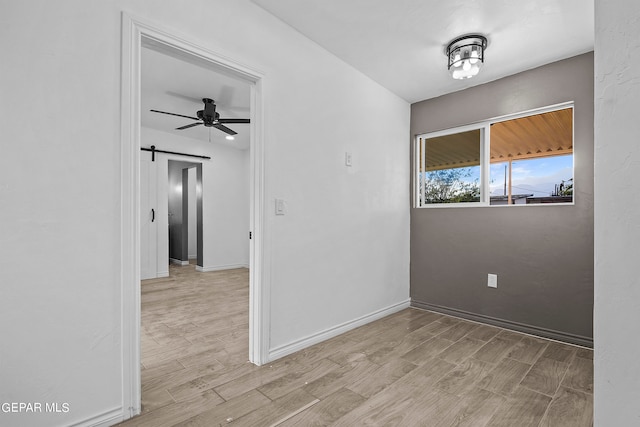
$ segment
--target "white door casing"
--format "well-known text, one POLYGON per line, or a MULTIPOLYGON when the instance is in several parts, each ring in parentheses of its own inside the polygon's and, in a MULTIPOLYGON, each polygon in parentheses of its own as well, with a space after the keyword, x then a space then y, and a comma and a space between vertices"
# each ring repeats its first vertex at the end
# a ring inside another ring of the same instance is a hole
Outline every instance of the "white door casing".
POLYGON ((251 86, 250 116, 250 231, 251 235, 250 248, 249 361, 259 365, 267 362, 269 353, 269 308, 268 255, 264 250, 266 233, 264 187, 263 101, 262 96, 263 73, 259 72, 190 42, 152 24, 123 12, 122 19, 121 118, 121 293, 122 315, 122 419, 127 419, 140 413, 141 408, 140 353, 140 310, 141 247, 140 116, 140 66, 141 50, 143 46, 178 58, 188 58, 205 63, 213 69, 223 70, 246 80, 251 86))

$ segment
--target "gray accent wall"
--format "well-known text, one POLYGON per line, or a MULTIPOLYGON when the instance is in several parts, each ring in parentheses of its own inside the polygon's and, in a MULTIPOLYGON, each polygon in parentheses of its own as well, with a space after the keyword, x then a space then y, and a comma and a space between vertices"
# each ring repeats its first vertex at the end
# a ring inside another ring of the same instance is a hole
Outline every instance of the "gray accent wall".
POLYGON ((574 101, 574 205, 466 207, 462 208, 411 208, 411 282, 410 293, 413 305, 539 335, 590 346, 593 340, 594 229, 593 223, 594 141, 594 80, 593 51, 488 83, 413 104, 411 108, 411 136, 459 126, 497 117, 570 101, 574 101), (498 289, 487 287, 487 273, 498 274, 498 289))

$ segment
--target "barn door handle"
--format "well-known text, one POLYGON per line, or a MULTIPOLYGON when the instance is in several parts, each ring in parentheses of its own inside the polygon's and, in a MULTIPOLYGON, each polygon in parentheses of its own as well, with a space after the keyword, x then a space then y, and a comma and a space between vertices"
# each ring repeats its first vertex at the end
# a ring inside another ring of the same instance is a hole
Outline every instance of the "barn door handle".
POLYGON ((152 215, 152 222, 156 221, 155 220, 155 211, 152 207, 151 211, 152 215))

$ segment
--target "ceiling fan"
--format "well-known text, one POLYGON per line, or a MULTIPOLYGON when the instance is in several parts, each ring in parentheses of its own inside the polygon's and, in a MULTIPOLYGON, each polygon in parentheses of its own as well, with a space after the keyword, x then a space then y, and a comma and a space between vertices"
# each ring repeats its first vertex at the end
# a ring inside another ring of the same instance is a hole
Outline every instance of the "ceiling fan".
POLYGON ((182 117, 194 120, 198 120, 198 122, 176 128, 176 130, 182 130, 201 125, 208 127, 214 127, 230 135, 235 135, 238 133, 223 125, 226 124, 243 124, 250 123, 250 119, 242 119, 220 118, 220 114, 216 112, 216 105, 213 99, 207 98, 203 98, 204 108, 203 110, 198 110, 196 114, 198 117, 193 117, 179 114, 161 111, 152 109, 151 112, 153 112, 182 117))

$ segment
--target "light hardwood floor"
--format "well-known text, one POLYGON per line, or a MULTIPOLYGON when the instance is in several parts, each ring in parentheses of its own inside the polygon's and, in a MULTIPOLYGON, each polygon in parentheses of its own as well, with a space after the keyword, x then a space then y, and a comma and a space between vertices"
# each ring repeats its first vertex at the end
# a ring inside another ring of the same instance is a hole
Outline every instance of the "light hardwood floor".
POLYGON ((191 266, 173 267, 169 278, 146 281, 142 283, 142 389, 143 413, 121 426, 300 426, 323 425, 348 426, 592 426, 593 374, 592 351, 417 309, 407 309, 261 367, 248 363, 248 271, 244 269, 199 274, 191 266))

